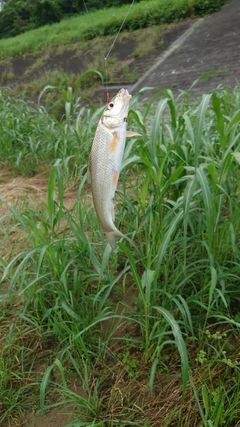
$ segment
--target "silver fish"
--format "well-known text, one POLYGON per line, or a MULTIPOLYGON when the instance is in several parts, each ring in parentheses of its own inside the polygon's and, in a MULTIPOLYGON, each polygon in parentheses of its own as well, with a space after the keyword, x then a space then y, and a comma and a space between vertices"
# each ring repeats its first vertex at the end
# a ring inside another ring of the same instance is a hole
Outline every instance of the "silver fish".
POLYGON ((132 97, 126 89, 121 89, 118 93, 107 105, 98 124, 94 138, 89 159, 88 168, 88 181, 91 185, 94 206, 99 220, 104 231, 108 242, 114 249, 115 245, 115 237, 118 236, 131 240, 119 231, 114 224, 115 215, 114 214, 114 197, 118 182, 126 138, 126 136, 138 136, 139 134, 132 132, 127 132, 127 118, 130 101, 132 97))

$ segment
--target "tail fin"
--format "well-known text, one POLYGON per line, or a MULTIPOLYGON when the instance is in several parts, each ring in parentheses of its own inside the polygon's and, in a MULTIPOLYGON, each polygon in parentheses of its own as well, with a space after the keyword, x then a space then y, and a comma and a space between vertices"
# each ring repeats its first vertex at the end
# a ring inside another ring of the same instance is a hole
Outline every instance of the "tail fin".
POLYGON ((116 247, 116 233, 114 232, 106 232, 106 239, 107 241, 110 245, 112 249, 115 249, 116 247))
POLYGON ((107 241, 114 250, 116 247, 116 236, 118 236, 127 239, 131 244, 132 245, 137 249, 136 246, 132 240, 122 233, 120 231, 116 230, 117 231, 107 232, 106 233, 106 237, 107 241))

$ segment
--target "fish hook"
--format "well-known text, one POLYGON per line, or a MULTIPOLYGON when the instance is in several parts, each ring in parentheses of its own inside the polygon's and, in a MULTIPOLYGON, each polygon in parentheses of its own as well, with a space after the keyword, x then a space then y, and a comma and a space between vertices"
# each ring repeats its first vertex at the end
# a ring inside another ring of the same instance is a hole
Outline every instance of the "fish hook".
POLYGON ((108 105, 110 102, 111 101, 109 92, 106 92, 106 97, 108 105))

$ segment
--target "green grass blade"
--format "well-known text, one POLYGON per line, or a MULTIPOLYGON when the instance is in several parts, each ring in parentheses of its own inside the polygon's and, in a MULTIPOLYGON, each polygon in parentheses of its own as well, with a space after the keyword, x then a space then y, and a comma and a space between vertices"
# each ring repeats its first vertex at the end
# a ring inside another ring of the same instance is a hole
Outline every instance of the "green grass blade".
POLYGON ((142 287, 142 283, 139 275, 138 274, 136 266, 136 263, 128 247, 123 243, 119 242, 118 244, 121 249, 126 255, 129 261, 133 278, 137 286, 139 292, 141 296, 143 303, 145 300, 145 295, 142 287))
POLYGON ((212 301, 213 299, 213 295, 216 288, 217 282, 217 273, 215 268, 214 267, 210 267, 211 275, 210 287, 209 292, 208 310, 208 314, 209 314, 211 306, 212 301))
POLYGON ((172 332, 174 336, 175 342, 178 349, 181 360, 182 371, 183 391, 183 395, 184 395, 186 391, 188 378, 189 374, 188 371, 189 369, 188 356, 186 347, 181 331, 177 322, 174 318, 170 313, 169 311, 162 307, 153 307, 161 314, 162 314, 165 319, 170 326, 171 326, 172 332))
POLYGON ((158 363, 159 363, 157 359, 155 359, 152 365, 150 375, 149 382, 149 384, 150 394, 152 398, 154 393, 153 391, 155 375, 158 363))
POLYGON ((168 102, 168 98, 165 98, 160 101, 156 108, 156 110, 152 123, 150 138, 150 147, 151 159, 152 165, 157 165, 158 167, 159 162, 157 156, 157 145, 159 144, 161 131, 160 126, 162 124, 163 120, 164 111, 168 102))
POLYGON ((174 218, 170 224, 170 225, 164 237, 159 249, 156 260, 155 267, 156 274, 156 278, 158 277, 163 259, 166 254, 168 248, 170 243, 171 238, 181 220, 183 219, 183 211, 180 211, 174 218))
POLYGON ((40 409, 43 416, 44 413, 44 404, 46 396, 46 391, 49 381, 52 371, 55 365, 54 363, 48 367, 45 372, 42 379, 40 387, 40 409))
POLYGON ((204 205, 204 209, 206 217, 207 223, 208 235, 209 249, 211 250, 214 232, 214 219, 213 206, 213 202, 211 193, 209 185, 205 174, 203 170, 197 167, 196 172, 196 177, 200 185, 202 192, 203 199, 204 205))
POLYGON ((195 161, 195 167, 198 167, 199 163, 199 152, 202 139, 204 132, 204 123, 206 114, 209 104, 211 98, 211 94, 205 95, 207 94, 203 95, 202 100, 198 109, 198 111, 195 130, 195 148, 194 146, 195 152, 194 151, 195 161))
POLYGON ((52 168, 50 172, 47 189, 48 201, 48 205, 47 203, 48 209, 48 213, 50 224, 52 230, 54 229, 55 215, 55 181, 56 173, 55 168, 52 168))
POLYGON ((240 111, 239 111, 237 112, 236 112, 228 124, 226 128, 226 134, 229 134, 233 127, 240 122, 240 111))

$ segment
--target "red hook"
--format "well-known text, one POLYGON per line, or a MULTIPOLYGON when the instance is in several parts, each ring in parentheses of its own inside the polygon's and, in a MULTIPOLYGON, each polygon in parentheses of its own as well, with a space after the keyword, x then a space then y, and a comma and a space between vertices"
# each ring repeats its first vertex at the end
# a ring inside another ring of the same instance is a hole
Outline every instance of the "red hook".
POLYGON ((110 103, 111 99, 110 101, 110 96, 108 92, 106 93, 107 103, 110 103))

